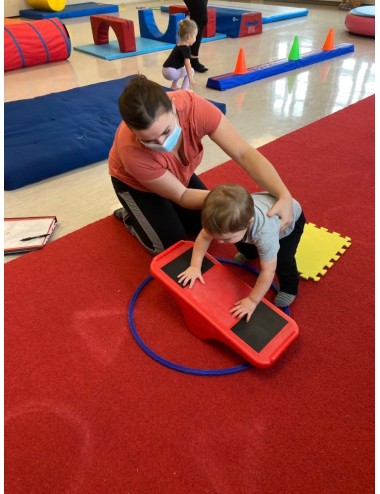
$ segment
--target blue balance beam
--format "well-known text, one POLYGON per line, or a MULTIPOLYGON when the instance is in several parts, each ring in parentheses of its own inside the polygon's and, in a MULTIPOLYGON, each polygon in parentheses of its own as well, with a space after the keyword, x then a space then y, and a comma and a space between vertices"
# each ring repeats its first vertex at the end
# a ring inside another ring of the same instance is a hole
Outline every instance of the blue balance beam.
POLYGON ((230 73, 209 78, 207 82, 207 87, 222 91, 236 87, 293 70, 299 69, 306 66, 327 60, 349 53, 354 52, 354 44, 344 43, 336 46, 333 50, 325 51, 316 51, 302 55, 299 60, 291 61, 286 59, 255 66, 251 68, 247 68, 247 73, 243 74, 238 74, 230 73))

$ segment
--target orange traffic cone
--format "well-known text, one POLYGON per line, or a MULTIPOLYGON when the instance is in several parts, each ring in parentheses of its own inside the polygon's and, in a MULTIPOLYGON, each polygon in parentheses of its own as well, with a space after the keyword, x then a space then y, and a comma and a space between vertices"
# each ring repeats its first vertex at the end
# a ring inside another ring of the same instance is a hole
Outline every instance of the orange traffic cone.
POLYGON ((332 27, 329 31, 322 49, 324 51, 330 51, 334 49, 334 30, 332 27))
POLYGON ((243 48, 240 48, 239 51, 236 64, 234 71, 234 74, 238 75, 242 74, 246 74, 247 72, 246 64, 245 60, 245 56, 243 48))

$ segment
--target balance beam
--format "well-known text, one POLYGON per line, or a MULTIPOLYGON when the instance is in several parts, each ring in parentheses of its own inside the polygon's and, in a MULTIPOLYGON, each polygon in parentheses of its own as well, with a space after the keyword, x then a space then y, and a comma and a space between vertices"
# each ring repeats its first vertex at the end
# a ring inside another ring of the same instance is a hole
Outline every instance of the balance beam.
POLYGON ((302 55, 300 59, 296 60, 291 60, 285 59, 255 66, 247 69, 246 74, 240 74, 230 73, 209 78, 206 85, 210 88, 222 91, 260 80, 266 78, 290 71, 302 68, 312 64, 319 63, 349 53, 354 52, 354 44, 343 43, 328 51, 319 50, 302 55))

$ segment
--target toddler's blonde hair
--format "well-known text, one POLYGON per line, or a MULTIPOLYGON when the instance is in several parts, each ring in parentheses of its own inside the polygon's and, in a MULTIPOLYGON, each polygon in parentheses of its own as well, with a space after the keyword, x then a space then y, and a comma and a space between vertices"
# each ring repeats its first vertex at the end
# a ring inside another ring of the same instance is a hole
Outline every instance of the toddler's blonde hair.
POLYGON ((179 22, 178 27, 179 25, 178 33, 178 37, 182 40, 186 38, 187 36, 192 34, 198 30, 197 24, 193 21, 188 19, 184 19, 179 22))

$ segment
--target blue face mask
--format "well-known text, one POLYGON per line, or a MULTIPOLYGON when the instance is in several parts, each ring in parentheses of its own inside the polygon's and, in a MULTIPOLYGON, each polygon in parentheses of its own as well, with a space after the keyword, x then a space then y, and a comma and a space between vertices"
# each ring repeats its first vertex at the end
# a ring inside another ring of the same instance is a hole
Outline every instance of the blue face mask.
POLYGON ((152 143, 148 143, 142 142, 145 147, 154 151, 165 152, 171 152, 176 145, 180 137, 182 130, 180 126, 176 124, 172 132, 168 135, 163 144, 152 143))

